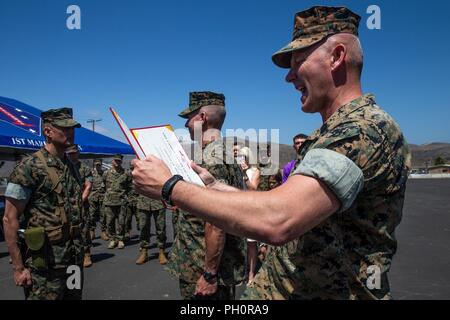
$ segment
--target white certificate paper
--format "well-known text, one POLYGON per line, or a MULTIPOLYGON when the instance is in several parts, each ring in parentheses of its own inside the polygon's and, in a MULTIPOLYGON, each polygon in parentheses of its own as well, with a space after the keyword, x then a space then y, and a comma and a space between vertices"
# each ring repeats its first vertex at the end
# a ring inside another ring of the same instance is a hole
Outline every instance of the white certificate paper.
POLYGON ((129 129, 125 123, 111 107, 110 110, 120 127, 130 145, 133 149, 139 160, 144 160, 147 155, 152 155, 162 160, 169 168, 172 174, 179 174, 187 181, 204 187, 204 184, 200 178, 190 166, 191 161, 184 150, 170 125, 139 128, 133 129, 129 129))

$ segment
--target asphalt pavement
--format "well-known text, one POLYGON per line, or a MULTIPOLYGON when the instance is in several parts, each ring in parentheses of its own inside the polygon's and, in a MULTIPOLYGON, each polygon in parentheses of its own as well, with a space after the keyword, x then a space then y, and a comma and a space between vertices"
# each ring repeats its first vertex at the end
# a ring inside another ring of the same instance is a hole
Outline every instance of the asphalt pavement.
MULTIPOLYGON (((398 251, 394 258, 390 274, 391 291, 395 299, 450 299, 450 179, 432 179, 428 180, 409 180, 402 222, 397 229, 398 251)), ((85 270, 85 285, 83 298, 90 300, 123 300, 158 299, 165 300, 180 299, 177 280, 170 277, 158 262, 158 251, 154 244, 155 240, 154 226, 152 224, 152 247, 149 252, 152 260, 141 266, 135 264, 139 249, 138 232, 134 230, 130 241, 124 249, 107 249, 107 243, 99 239, 94 240, 93 256, 94 266, 85 270)), ((23 291, 14 285, 5 242, 0 241, 0 300, 23 299, 23 291)), ((171 217, 169 213, 166 217, 169 247, 173 239, 171 217)), ((240 287, 237 292, 242 292, 244 288, 240 287)))

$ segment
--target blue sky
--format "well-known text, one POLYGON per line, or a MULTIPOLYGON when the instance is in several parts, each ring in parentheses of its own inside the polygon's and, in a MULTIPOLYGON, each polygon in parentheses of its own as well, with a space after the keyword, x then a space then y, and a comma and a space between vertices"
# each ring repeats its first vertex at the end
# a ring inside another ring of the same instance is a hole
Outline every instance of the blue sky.
POLYGON ((290 41, 294 14, 313 5, 346 5, 361 16, 360 35, 365 54, 365 67, 363 75, 363 90, 376 95, 378 103, 398 121, 409 143, 450 142, 450 101, 445 94, 449 92, 449 35, 450 3, 446 1, 286 1, 214 1, 154 1, 58 0, 50 1, 0 0, 0 59, 2 75, 0 79, 0 95, 17 99, 42 109, 65 106, 73 107, 77 119, 87 128, 87 119, 99 118, 98 131, 115 138, 124 139, 106 107, 113 106, 131 127, 171 123, 176 128, 184 127, 184 121, 176 116, 188 103, 188 92, 206 90, 222 92, 226 95, 228 114, 225 128, 246 128, 280 129, 280 141, 291 144, 291 137, 299 132, 310 133, 321 124, 320 116, 301 113, 300 96, 284 79, 287 70, 276 68, 271 61, 271 55, 290 41), (75 4, 81 8, 81 30, 68 30, 66 26, 67 6, 75 4), (366 27, 367 7, 374 4, 381 8, 381 30, 370 30, 366 27))

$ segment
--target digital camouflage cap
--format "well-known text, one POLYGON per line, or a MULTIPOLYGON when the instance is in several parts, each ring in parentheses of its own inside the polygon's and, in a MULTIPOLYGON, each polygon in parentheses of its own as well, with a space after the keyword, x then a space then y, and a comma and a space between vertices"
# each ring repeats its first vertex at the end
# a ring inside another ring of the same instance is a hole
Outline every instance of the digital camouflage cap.
POLYGON ((48 123, 60 127, 72 127, 79 128, 82 126, 78 122, 73 119, 73 112, 71 108, 60 108, 58 109, 51 109, 47 111, 41 112, 41 116, 43 123, 48 123))
POLYGON ((282 68, 290 68, 290 61, 293 52, 301 49, 305 49, 331 35, 339 33, 349 33, 358 36, 358 28, 361 17, 345 7, 335 7, 315 6, 307 10, 299 12, 295 15, 294 22, 293 39, 289 44, 281 49, 272 56, 273 63, 282 68))
POLYGON ((118 160, 122 161, 123 159, 123 155, 119 154, 115 154, 113 158, 113 160, 118 160))
POLYGON ((225 97, 223 94, 207 91, 203 92, 191 92, 189 95, 189 106, 178 115, 183 118, 188 118, 191 113, 199 109, 204 106, 212 105, 225 106, 225 97))

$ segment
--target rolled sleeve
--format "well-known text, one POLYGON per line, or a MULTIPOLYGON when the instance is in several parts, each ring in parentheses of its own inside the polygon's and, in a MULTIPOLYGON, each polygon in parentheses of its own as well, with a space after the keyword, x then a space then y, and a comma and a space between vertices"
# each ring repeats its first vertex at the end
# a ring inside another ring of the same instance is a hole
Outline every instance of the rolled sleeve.
POLYGON ((292 175, 298 174, 313 177, 325 183, 333 192, 341 203, 340 213, 350 208, 359 193, 362 189, 364 184, 364 179, 362 170, 351 160, 347 157, 337 152, 326 149, 312 149, 307 153, 298 167, 293 171, 292 175))
POLYGON ((32 190, 30 189, 14 183, 8 183, 5 193, 5 197, 7 197, 15 199, 21 201, 28 202, 31 196, 32 192, 32 190))

